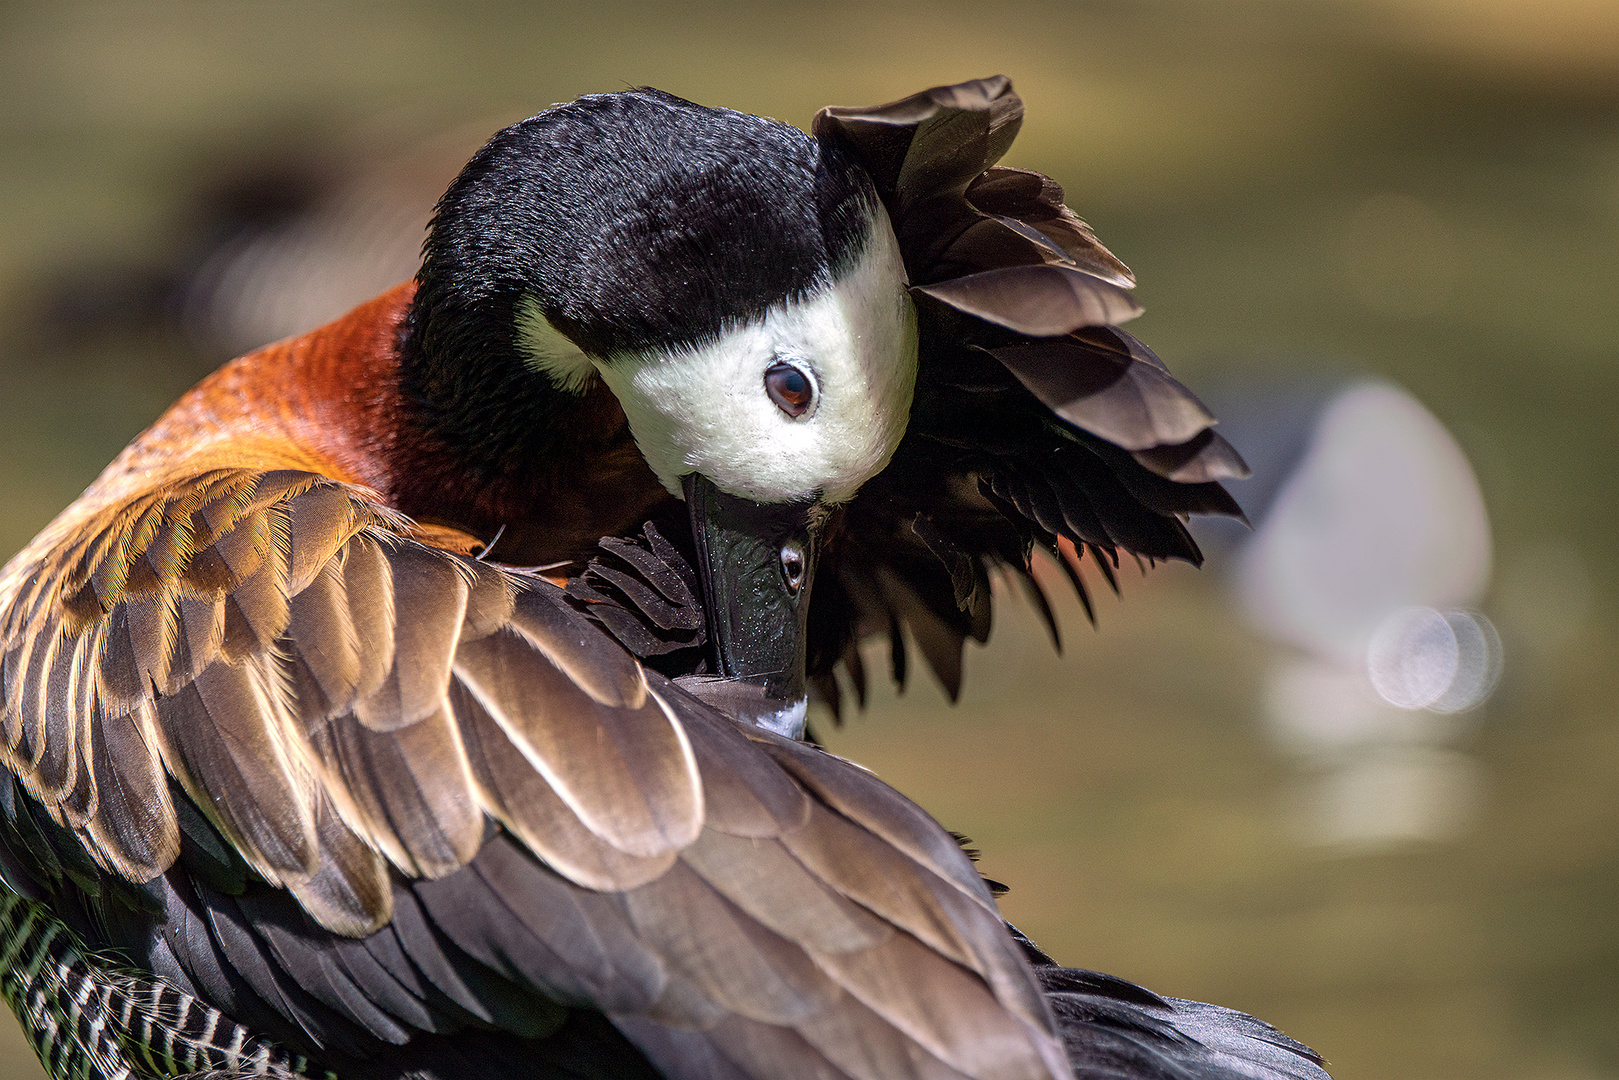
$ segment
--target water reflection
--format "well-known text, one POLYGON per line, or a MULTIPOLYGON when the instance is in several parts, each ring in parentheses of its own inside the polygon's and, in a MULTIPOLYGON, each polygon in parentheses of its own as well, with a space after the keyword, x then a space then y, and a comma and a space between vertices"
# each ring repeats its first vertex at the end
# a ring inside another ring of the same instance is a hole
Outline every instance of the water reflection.
POLYGON ((1505 566, 1492 595, 1516 649, 1526 651, 1540 659, 1551 659, 1570 648, 1587 625, 1593 610, 1593 582, 1589 567, 1576 549, 1562 540, 1540 540, 1515 555, 1505 566))
MULTIPOLYGON (((1236 557, 1236 590, 1250 622, 1269 636, 1315 654, 1360 664, 1374 633, 1392 613, 1405 606, 1464 607, 1479 602, 1488 586, 1491 566, 1491 534, 1481 492, 1468 459, 1442 424, 1406 391, 1386 382, 1364 381, 1335 389, 1318 415, 1300 460, 1269 463, 1287 474, 1268 507, 1260 508, 1255 532, 1236 557)), ((1242 449, 1240 431, 1227 434, 1242 449)))
MULTIPOLYGON (((1289 441, 1254 437, 1260 473, 1269 473, 1270 496, 1253 509, 1256 531, 1236 550, 1232 575, 1239 604, 1251 626, 1276 644, 1261 697, 1266 729, 1296 763, 1300 783, 1287 804, 1292 834, 1307 842, 1367 851, 1410 840, 1450 840, 1465 834, 1481 805, 1485 787, 1482 767, 1462 748, 1502 671, 1502 647, 1492 623, 1475 609, 1490 584, 1492 535, 1479 486, 1466 456, 1441 423, 1404 389, 1379 381, 1354 381, 1326 390, 1325 401, 1310 401, 1306 437, 1293 440, 1291 453, 1265 455, 1265 448, 1289 441)), ((1297 423, 1296 414, 1258 422, 1284 426, 1297 423)), ((1242 420, 1227 436, 1244 449, 1242 420)))
POLYGON ((1448 222, 1431 205, 1407 193, 1384 193, 1365 198, 1349 212, 1340 249, 1342 279, 1353 297, 1373 312, 1400 317, 1415 317, 1433 314, 1453 296, 1461 270, 1461 247, 1448 222))
POLYGON ((1474 824, 1484 792, 1483 767, 1470 755, 1457 750, 1433 747, 1375 746, 1340 765, 1320 772, 1295 790, 1290 808, 1294 834, 1305 843, 1331 845, 1347 852, 1377 851, 1403 841, 1449 841, 1461 838, 1474 824))

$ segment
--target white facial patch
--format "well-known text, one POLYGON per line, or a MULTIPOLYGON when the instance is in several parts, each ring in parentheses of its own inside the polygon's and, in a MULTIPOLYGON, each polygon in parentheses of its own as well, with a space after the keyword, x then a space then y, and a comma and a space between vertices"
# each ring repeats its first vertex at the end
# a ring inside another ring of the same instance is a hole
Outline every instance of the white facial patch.
POLYGON ((525 363, 530 369, 549 377, 558 388, 568 393, 581 393, 595 375, 595 369, 584 353, 548 321, 531 295, 525 294, 520 298, 516 308, 516 343, 525 363))
POLYGON ((902 256, 886 214, 880 208, 861 257, 831 285, 811 297, 772 308, 762 318, 724 332, 717 341, 673 354, 616 356, 595 366, 623 406, 637 445, 664 486, 679 498, 682 477, 696 471, 730 494, 773 503, 803 499, 818 493, 831 504, 849 500, 862 484, 886 466, 907 426, 917 371, 916 315, 907 292, 902 256), (782 361, 809 372, 817 394, 812 406, 796 420, 782 411, 765 390, 765 371, 782 361))

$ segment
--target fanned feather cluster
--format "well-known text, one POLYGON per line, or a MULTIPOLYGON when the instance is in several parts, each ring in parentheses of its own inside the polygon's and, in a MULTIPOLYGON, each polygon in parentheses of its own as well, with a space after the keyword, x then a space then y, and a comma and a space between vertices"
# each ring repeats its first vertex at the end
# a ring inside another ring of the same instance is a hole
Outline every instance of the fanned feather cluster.
POLYGON ((602 538, 599 550, 566 585, 567 595, 635 655, 662 666, 671 662, 681 675, 695 673, 705 661, 698 651, 707 641, 700 580, 683 553, 660 532, 655 523, 647 521, 640 539, 602 538))
POLYGON ((891 464, 849 504, 829 546, 812 611, 810 671, 821 698, 837 709, 842 694, 832 669, 840 662, 863 701, 865 674, 856 645, 868 636, 889 635, 897 680, 905 680, 905 627, 952 696, 959 692, 963 641, 986 641, 990 623, 989 569, 999 566, 1022 578, 1050 622, 1050 611, 1027 571, 1035 544, 1057 557, 1087 608, 1090 602, 1078 565, 1087 551, 1110 584, 1120 551, 1144 558, 1202 558, 1183 521, 1191 513, 1241 514, 1218 481, 1247 473, 1239 457, 1212 429, 1214 418, 1148 348, 1115 326, 1141 312, 1128 291, 1135 279, 1066 205, 1060 185, 1039 173, 997 166, 1021 126, 1022 103, 1003 77, 931 90, 873 109, 826 108, 815 118, 814 133, 859 157, 874 181, 900 241, 919 314, 920 368, 910 426, 891 464))

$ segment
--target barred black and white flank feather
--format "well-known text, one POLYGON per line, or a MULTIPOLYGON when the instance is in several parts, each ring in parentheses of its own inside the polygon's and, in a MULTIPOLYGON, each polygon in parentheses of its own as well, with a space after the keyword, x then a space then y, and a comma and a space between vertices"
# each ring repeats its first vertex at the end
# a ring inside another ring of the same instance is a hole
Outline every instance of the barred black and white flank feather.
POLYGON ((261 1077, 283 1080, 309 1075, 309 1061, 274 1046, 195 998, 153 978, 119 970, 115 965, 88 955, 69 929, 45 905, 4 890, 0 894, 0 993, 14 1010, 51 1080, 118 1080, 185 1075, 231 1078, 261 1077))

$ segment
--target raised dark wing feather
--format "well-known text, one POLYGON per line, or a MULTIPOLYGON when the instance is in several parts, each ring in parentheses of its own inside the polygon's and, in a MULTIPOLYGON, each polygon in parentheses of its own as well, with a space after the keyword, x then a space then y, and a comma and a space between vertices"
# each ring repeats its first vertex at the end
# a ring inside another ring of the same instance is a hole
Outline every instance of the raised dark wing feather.
POLYGON ((1030 572, 1030 555, 1039 546, 1061 562, 1089 611, 1079 560, 1088 553, 1109 582, 1120 551, 1147 558, 1201 559, 1183 518, 1192 513, 1241 514, 1218 481, 1245 475, 1242 459, 1210 427, 1216 421, 1150 350, 1114 325, 1139 315, 1130 272, 1068 207, 1061 186, 1043 174, 997 165, 1020 125, 1023 105, 1003 76, 929 90, 877 108, 826 108, 816 118, 814 132, 829 148, 858 160, 870 174, 898 236, 918 311, 920 372, 908 431, 891 464, 848 505, 818 575, 811 616, 810 681, 815 694, 839 709, 838 664, 856 680, 860 639, 888 634, 900 678, 907 633, 952 697, 959 691, 964 640, 984 640, 989 630, 988 572, 1002 568, 1025 583, 1055 633, 1047 605, 1030 572))
MULTIPOLYGON (((668 1075, 702 1077, 716 1060, 736 1076, 1049 1078, 1065 1068, 1045 1002, 970 863, 931 818, 857 768, 810 747, 742 728, 640 666, 551 583, 429 547, 358 491, 305 473, 218 473, 172 481, 160 493, 63 520, 6 570, 0 619, 6 764, 27 791, 12 798, 0 845, 37 889, 99 899, 102 942, 152 964, 252 1025, 324 1061, 343 1063, 483 1024, 529 1039, 562 1038, 572 1009, 600 1010, 668 1075), (115 898, 122 889, 164 914, 155 923, 115 898)), ((681 581, 652 574, 652 587, 680 596, 681 581)))

